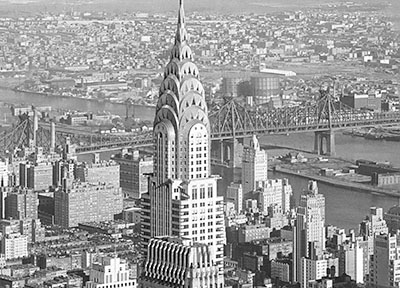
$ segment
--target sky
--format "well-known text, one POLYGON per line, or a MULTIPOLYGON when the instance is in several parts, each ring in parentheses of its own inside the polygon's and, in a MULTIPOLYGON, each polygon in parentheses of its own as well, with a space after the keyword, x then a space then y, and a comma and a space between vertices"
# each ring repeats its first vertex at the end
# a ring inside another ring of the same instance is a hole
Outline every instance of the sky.
MULTIPOLYGON (((105 9, 108 11, 130 11, 135 10, 155 13, 160 12, 175 11, 178 4, 178 0, 0 0, 0 5, 10 2, 13 3, 12 9, 25 10, 29 11, 29 6, 35 6, 41 10, 64 6, 66 4, 77 4, 102 10, 105 9)), ((185 4, 185 8, 189 13, 192 11, 210 11, 222 13, 231 13, 256 12, 265 13, 279 11, 282 9, 297 9, 307 7, 322 5, 335 2, 345 2, 348 0, 184 0, 185 4)), ((358 1, 376 3, 376 0, 352 0, 356 2, 358 1)), ((394 2, 400 3, 400 0, 385 0, 394 2)))

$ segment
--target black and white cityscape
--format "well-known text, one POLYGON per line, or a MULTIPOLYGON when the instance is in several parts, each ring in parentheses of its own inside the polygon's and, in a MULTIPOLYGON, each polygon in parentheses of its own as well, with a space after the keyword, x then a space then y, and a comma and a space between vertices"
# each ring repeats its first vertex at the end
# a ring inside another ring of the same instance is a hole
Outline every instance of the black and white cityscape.
POLYGON ((0 4, 0 288, 262 288, 387 288, 400 286, 400 1, 286 0, 146 0, 2 0, 0 4))

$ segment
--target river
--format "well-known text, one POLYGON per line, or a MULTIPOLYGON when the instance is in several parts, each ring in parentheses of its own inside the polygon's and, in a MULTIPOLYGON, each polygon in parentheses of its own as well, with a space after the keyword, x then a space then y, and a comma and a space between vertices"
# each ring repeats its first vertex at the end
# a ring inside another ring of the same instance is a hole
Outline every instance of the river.
MULTIPOLYGON (((107 102, 101 102, 93 100, 69 97, 61 97, 49 96, 38 94, 18 92, 8 89, 0 88, 0 102, 15 104, 23 104, 41 106, 50 106, 54 109, 72 110, 90 112, 99 112, 106 111, 124 117, 126 112, 126 107, 124 104, 107 102)), ((133 105, 133 112, 134 116, 143 120, 153 120, 154 116, 154 108, 149 106, 133 105)))
MULTIPOLYGON (((326 221, 327 223, 348 229, 357 227, 358 223, 369 213, 369 208, 372 206, 382 207, 386 210, 399 202, 397 198, 353 191, 346 189, 338 188, 319 183, 319 191, 325 195, 326 199, 326 221)), ((400 166, 400 142, 376 141, 344 135, 337 133, 336 138, 336 148, 338 156, 349 159, 367 159, 379 161, 388 160, 396 166, 400 166)), ((51 106, 56 109, 65 109, 98 112, 96 111, 108 111, 114 114, 125 115, 125 106, 122 104, 116 104, 92 101, 83 99, 69 98, 58 98, 34 94, 19 93, 9 90, 0 90, 0 102, 19 104, 29 104, 51 106)), ((267 144, 289 146, 299 149, 311 151, 313 147, 313 133, 300 133, 287 136, 266 136, 259 138, 262 144, 267 144)), ((307 185, 307 179, 301 178, 297 176, 293 176, 278 174, 271 174, 270 178, 288 178, 293 188, 295 198, 297 202, 302 192, 307 185)), ((212 172, 220 174, 223 178, 219 182, 219 187, 223 190, 232 180, 240 178, 240 168, 235 170, 218 167, 214 167, 212 172)), ((154 116, 154 108, 150 107, 136 106, 134 110, 135 115, 145 120, 152 120, 154 116)))

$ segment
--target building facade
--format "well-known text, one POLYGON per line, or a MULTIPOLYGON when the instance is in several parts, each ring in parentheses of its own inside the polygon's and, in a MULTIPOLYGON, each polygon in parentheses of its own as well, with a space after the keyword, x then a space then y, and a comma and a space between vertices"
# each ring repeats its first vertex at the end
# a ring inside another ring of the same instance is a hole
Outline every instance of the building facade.
POLYGON ((110 220, 114 220, 114 215, 122 212, 123 208, 123 196, 120 188, 112 185, 103 183, 95 184, 76 182, 71 182, 70 186, 66 185, 60 190, 55 192, 54 196, 55 206, 55 224, 66 228, 73 227, 77 227, 79 223, 90 222, 97 222, 110 220))
POLYGON ((240 214, 243 210, 243 188, 241 184, 233 183, 231 183, 227 188, 226 196, 228 201, 231 201, 235 206, 235 210, 237 214, 240 214))
POLYGON ((139 287, 144 288, 179 287, 185 288, 204 287, 215 287, 220 288, 224 287, 222 283, 216 285, 219 281, 219 267, 213 263, 210 247, 205 244, 193 243, 191 239, 178 238, 172 237, 163 237, 150 240, 148 247, 147 259, 145 263, 144 272, 139 287))
POLYGON ((8 220, 8 218, 16 219, 20 220, 29 218, 30 219, 38 219, 38 193, 30 189, 22 188, 16 188, 11 192, 7 193, 5 200, 6 206, 5 212, 5 216, 8 220))
POLYGON ((371 258, 370 263, 369 284, 371 287, 375 287, 379 288, 384 287, 400 287, 400 237, 398 233, 394 235, 376 235, 374 242, 374 252, 371 258))
POLYGON ((147 156, 141 156, 138 150, 131 153, 122 153, 117 155, 113 158, 120 166, 120 186, 125 196, 130 197, 136 199, 140 199, 143 193, 147 193, 148 189, 148 175, 153 173, 153 157, 147 156))
POLYGON ((118 164, 114 161, 110 160, 111 161, 100 161, 97 154, 95 154, 94 160, 92 163, 88 163, 84 162, 76 165, 75 170, 75 178, 80 180, 82 182, 86 182, 94 184, 101 183, 105 183, 114 185, 115 187, 119 187, 120 183, 120 168, 118 164))
POLYGON ((19 233, 10 233, 8 234, 3 236, 1 240, 1 253, 5 255, 4 256, 6 260, 27 257, 28 255, 28 241, 27 236, 23 235, 19 233))
POLYGON ((49 162, 42 162, 38 163, 21 163, 19 171, 19 180, 20 186, 32 189, 36 191, 43 190, 47 190, 53 183, 53 165, 49 162))
POLYGON ((290 203, 292 195, 292 188, 289 183, 288 179, 268 179, 270 180, 259 182, 260 191, 259 196, 260 209, 265 215, 270 207, 279 206, 284 214, 289 213, 291 208, 290 203))

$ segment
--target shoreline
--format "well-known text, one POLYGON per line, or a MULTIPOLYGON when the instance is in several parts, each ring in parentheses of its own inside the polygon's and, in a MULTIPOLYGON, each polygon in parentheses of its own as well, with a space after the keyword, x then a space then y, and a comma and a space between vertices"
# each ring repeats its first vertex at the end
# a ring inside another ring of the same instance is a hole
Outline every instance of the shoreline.
MULTIPOLYGON (((59 98, 68 99, 78 99, 80 100, 93 102, 100 103, 109 103, 115 105, 125 105, 125 103, 113 102, 109 100, 105 100, 101 101, 98 99, 88 98, 78 97, 68 96, 56 94, 52 94, 41 92, 32 91, 15 88, 3 86, 0 86, 0 90, 6 90, 16 92, 14 93, 32 94, 45 97, 59 98)), ((137 107, 150 108, 154 108, 155 110, 156 105, 134 104, 133 105, 133 106, 137 107)))
POLYGON ((400 198, 400 191, 388 190, 359 183, 353 182, 346 182, 342 180, 330 178, 318 175, 308 175, 285 168, 283 168, 278 165, 273 168, 272 171, 285 174, 297 176, 313 180, 329 185, 340 188, 343 188, 359 192, 383 195, 400 198))

